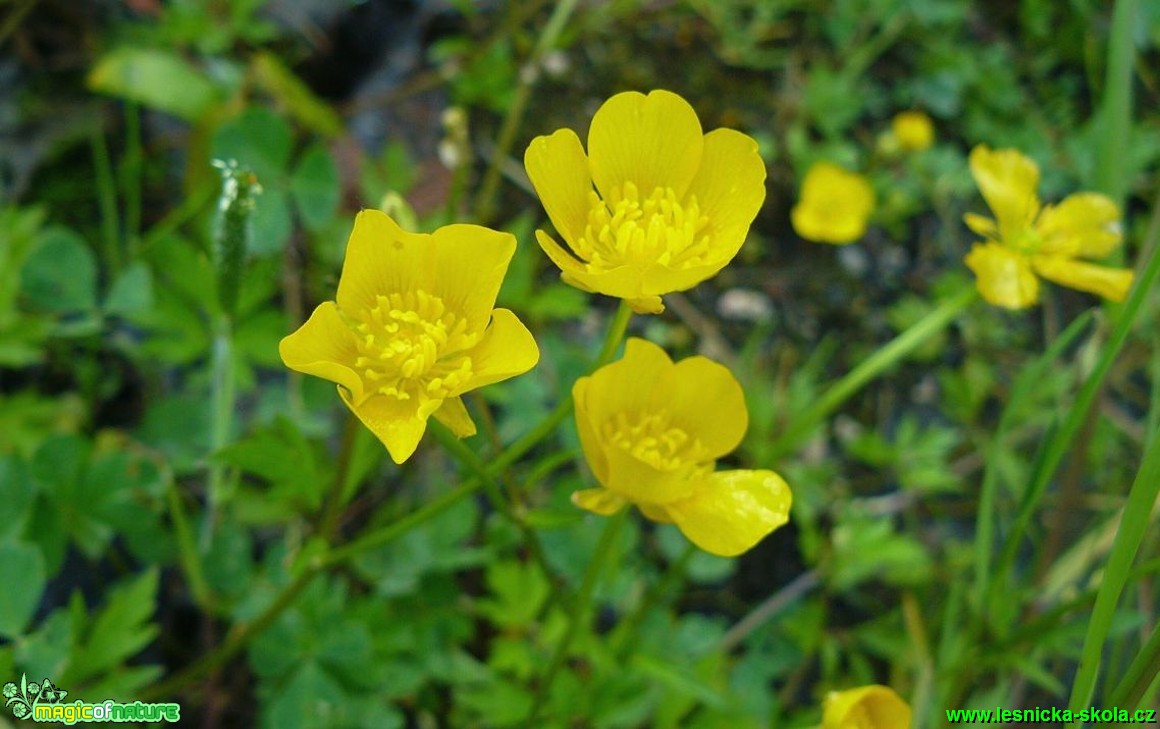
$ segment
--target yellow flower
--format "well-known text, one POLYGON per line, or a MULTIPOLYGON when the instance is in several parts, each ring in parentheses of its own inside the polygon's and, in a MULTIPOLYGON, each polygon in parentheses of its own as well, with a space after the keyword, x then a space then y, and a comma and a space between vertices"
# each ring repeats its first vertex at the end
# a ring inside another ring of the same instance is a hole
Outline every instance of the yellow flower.
POLYGON ((970 170, 996 220, 969 213, 963 218, 970 229, 985 238, 985 242, 975 244, 964 260, 977 277, 977 286, 984 299, 993 304, 1012 309, 1024 308, 1037 303, 1039 296, 1039 277, 1073 288, 1093 293, 1115 301, 1123 301, 1134 278, 1131 270, 1101 266, 1079 260, 1103 258, 1121 244, 1118 208, 1112 200, 1101 194, 1086 192, 1070 195, 1057 205, 1041 207, 1037 194, 1039 171, 1034 162, 1014 149, 992 150, 980 144, 971 151, 970 170))
POLYGON ((492 308, 516 244, 513 236, 473 225, 448 225, 429 235, 404 232, 388 215, 376 210, 365 210, 358 214, 349 240, 335 301, 320 304, 305 324, 280 342, 279 353, 288 368, 336 382, 342 400, 382 442, 396 463, 402 463, 414 452, 431 415, 461 437, 474 434, 475 427, 460 397, 465 392, 524 373, 537 363, 540 351, 530 333, 510 310, 492 308))
POLYGON ((892 132, 902 150, 915 152, 925 150, 933 144, 934 136, 934 130, 932 122, 928 115, 920 111, 906 111, 895 115, 891 123, 892 132))
POLYGON ((822 729, 909 729, 911 722, 911 708, 892 689, 879 685, 871 685, 838 692, 832 692, 826 697, 822 725, 822 729))
POLYGON ((852 243, 865 233, 868 219, 874 208, 874 193, 868 181, 861 175, 849 172, 838 166, 827 162, 817 162, 810 167, 803 182, 800 200, 791 211, 791 222, 798 235, 810 241, 840 244, 852 243))
POLYGON ((573 390, 580 441, 590 467, 602 487, 574 492, 571 499, 577 506, 602 515, 613 514, 631 502, 653 521, 673 523, 701 549, 724 557, 743 553, 787 520, 791 502, 790 489, 778 474, 762 470, 714 471, 714 462, 737 447, 746 431, 748 418, 742 388, 726 367, 698 355, 674 364, 660 347, 641 339, 630 338, 623 358, 577 381, 573 390))
POLYGON ((752 137, 726 128, 704 134, 694 109, 677 94, 658 90, 646 95, 632 91, 611 96, 595 114, 589 130, 587 156, 576 133, 566 128, 534 139, 525 152, 525 168, 555 228, 570 250, 566 250, 544 231, 536 231, 542 249, 561 270, 564 281, 580 289, 625 299, 638 314, 664 311, 660 295, 690 288, 718 273, 737 254, 765 197, 765 168, 752 137))

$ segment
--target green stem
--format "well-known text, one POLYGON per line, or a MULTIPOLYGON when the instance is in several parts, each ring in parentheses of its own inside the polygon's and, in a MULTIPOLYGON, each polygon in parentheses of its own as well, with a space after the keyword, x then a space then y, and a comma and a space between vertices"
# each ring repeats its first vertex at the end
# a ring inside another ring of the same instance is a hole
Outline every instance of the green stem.
POLYGON ((110 281, 115 280, 121 266, 119 222, 116 200, 116 190, 108 148, 102 128, 98 125, 93 128, 91 139, 97 197, 101 218, 102 245, 101 249, 104 266, 110 281))
POLYGON ((538 536, 532 527, 513 510, 504 496, 502 486, 488 470, 487 466, 476 453, 442 424, 436 422, 431 424, 430 430, 443 448, 470 471, 482 485, 486 496, 494 509, 502 515, 520 531, 524 544, 548 581, 556 590, 565 593, 556 599, 570 600, 565 583, 550 566, 538 536))
POLYGON ((299 595, 322 569, 323 562, 315 562, 303 570, 275 599, 262 613, 250 622, 236 625, 222 644, 216 649, 171 678, 145 690, 141 698, 145 700, 172 696, 184 687, 223 665, 245 647, 251 639, 270 626, 285 609, 290 606, 299 595))
POLYGON ((1022 539, 1056 469, 1068 451, 1102 385, 1104 379, 1126 340, 1137 315, 1160 271, 1160 257, 1157 253, 1157 242, 1160 238, 1160 197, 1154 204, 1146 242, 1142 249, 1147 252, 1142 274, 1138 275, 1125 303, 1121 306, 1118 319, 1094 369, 1085 381, 1060 427, 1055 429, 1042 452, 1003 550, 994 579, 1004 585, 1011 570, 1022 539))
POLYGON ((624 657, 632 650, 639 627, 665 595, 684 577, 688 564, 697 552, 697 547, 690 542, 686 544, 680 556, 670 564, 663 575, 646 594, 637 608, 618 626, 612 644, 613 652, 624 657))
POLYGON ((1132 91, 1135 23, 1138 17, 1138 0, 1117 0, 1113 13, 1109 43, 1104 96, 1100 111, 1103 131, 1099 136, 1098 162, 1096 172, 1096 189, 1108 195, 1118 205, 1122 205, 1129 181, 1128 162, 1131 146, 1124 142, 1130 138, 1132 107, 1132 91))
POLYGON ((772 446, 772 458, 776 459, 785 455, 810 433, 813 428, 864 386, 891 368, 930 338, 940 332, 977 298, 976 288, 972 287, 963 290, 945 301, 933 311, 864 360, 856 367, 836 382, 807 410, 791 422, 786 431, 772 446))
POLYGON ((532 707, 525 725, 530 726, 537 726, 537 720, 550 693, 551 687, 562 665, 568 650, 587 612, 604 566, 613 552, 613 547, 630 510, 626 508, 607 519, 591 559, 583 577, 576 599, 570 603, 565 630, 555 647, 543 676, 536 689, 532 707))
POLYGON ((127 244, 129 262, 135 260, 139 244, 142 207, 142 175, 143 157, 139 107, 134 103, 127 103, 125 107, 126 141, 126 148, 121 167, 125 206, 125 236, 127 244))
POLYGON ((1147 642, 1133 660, 1124 676, 1111 694, 1110 706, 1123 707, 1131 710, 1139 705, 1146 692, 1160 672, 1160 622, 1154 628, 1147 642))
POLYGON ((495 213, 496 198, 498 193, 502 163, 509 155, 530 98, 532 90, 539 76, 539 71, 544 55, 553 49, 561 33, 577 5, 579 0, 560 0, 541 33, 532 54, 522 68, 511 105, 501 127, 497 142, 481 184, 476 201, 475 217, 478 223, 487 225, 495 213))
POLYGON ((215 457, 228 443, 232 428, 235 403, 235 388, 232 355, 232 326, 228 317, 219 314, 216 323, 212 349, 212 411, 209 473, 206 512, 201 537, 201 548, 207 550, 212 539, 218 512, 225 494, 227 481, 227 468, 215 457))
POLYGON ((202 569, 202 565, 196 542, 189 524, 176 482, 170 477, 167 487, 170 517, 173 523, 182 569, 189 583, 195 604, 204 608, 209 606, 212 597, 202 569))
MULTIPOLYGON (((1152 509, 1160 492, 1160 430, 1152 436, 1144 455, 1144 459, 1124 505, 1118 530, 1103 576, 1089 622, 1069 704, 1073 712, 1087 706, 1093 697, 1104 643, 1109 633, 1119 599, 1128 579, 1134 559, 1151 520, 1152 509)), ((1156 660, 1156 656, 1147 657, 1142 650, 1146 667, 1156 660)), ((1142 673, 1138 679, 1144 682, 1144 689, 1151 681, 1151 676, 1145 682, 1142 673)))
MULTIPOLYGON (((1025 403, 1034 392, 1048 369, 1062 353, 1086 327, 1091 318, 1090 310, 1079 316, 1054 340, 1045 353, 1020 372, 1014 383, 1010 400, 1004 409, 988 446, 980 494, 975 542, 975 585, 974 594, 982 600, 987 594, 990 578, 990 561, 995 547, 994 540, 996 514, 995 510, 998 488, 998 467, 1001 452, 1016 415, 1024 410, 1025 403)), ((980 619, 985 617, 986 611, 985 607, 979 611, 980 619)))
POLYGON ((362 427, 361 422, 354 414, 348 412, 344 424, 338 459, 338 467, 335 478, 322 510, 319 525, 319 535, 328 542, 336 531, 344 502, 348 492, 348 477, 357 439, 362 427))

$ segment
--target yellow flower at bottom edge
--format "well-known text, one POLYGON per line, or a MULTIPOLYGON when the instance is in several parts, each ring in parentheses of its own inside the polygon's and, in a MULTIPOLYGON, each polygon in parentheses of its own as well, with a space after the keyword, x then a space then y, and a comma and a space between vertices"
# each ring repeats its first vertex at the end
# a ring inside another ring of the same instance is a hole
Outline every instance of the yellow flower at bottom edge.
POLYGON ((865 233, 868 219, 874 208, 875 203, 873 190, 866 178, 828 162, 817 162, 810 167, 803 181, 799 203, 791 210, 791 220, 794 230, 802 237, 810 241, 838 244, 847 244, 859 239, 865 233))
POLYGON ((1112 200, 1101 194, 1085 192, 1070 195, 1057 205, 1041 207, 1037 192, 1039 170, 1034 161, 1013 149, 991 150, 983 144, 972 149, 970 157, 971 172, 995 219, 969 213, 963 218, 970 229, 985 238, 985 242, 975 244, 965 259, 966 265, 976 274, 978 290, 989 303, 1011 309, 1025 308, 1039 302, 1039 277, 1115 301, 1123 301, 1133 280, 1132 270, 1102 266, 1080 260, 1104 258, 1121 244, 1119 210, 1112 200))
POLYGON ((577 506, 602 515, 611 514, 632 503, 653 521, 675 524, 698 548, 722 556, 734 556, 746 551, 788 519, 792 492, 779 475, 767 470, 714 471, 715 460, 735 449, 746 431, 748 419, 742 388, 727 368, 699 355, 674 364, 660 347, 642 339, 630 338, 623 358, 577 381, 573 389, 578 430, 584 454, 601 487, 574 492, 572 499, 577 506))
POLYGON ((839 692, 832 692, 826 697, 822 725, 822 729, 909 729, 911 722, 911 708, 891 688, 879 685, 870 685, 839 692))
POLYGON ((306 323, 279 343, 280 356, 288 368, 335 382, 342 400, 383 443, 396 463, 403 463, 414 451, 432 415, 461 438, 475 433, 475 427, 460 397, 465 392, 524 373, 536 365, 540 352, 531 334, 509 309, 492 309, 516 243, 512 235, 473 225, 448 225, 429 235, 404 232, 388 215, 376 210, 365 210, 358 214, 349 240, 335 301, 321 303, 306 323))
POLYGON ((536 231, 540 246, 561 270, 563 280, 579 289, 625 299, 637 313, 660 313, 664 308, 660 295, 686 290, 715 275, 736 256, 765 197, 765 168, 754 139, 730 128, 703 133, 697 115, 687 101, 672 92, 657 90, 646 95, 630 91, 610 97, 594 115, 589 129, 587 155, 576 133, 567 128, 534 139, 525 151, 525 167, 538 196, 567 249, 542 230, 536 231))
POLYGON ((934 129, 932 121, 928 115, 920 111, 905 111, 897 114, 893 117, 891 124, 891 130, 902 150, 914 152, 922 151, 932 146, 934 139, 934 129))

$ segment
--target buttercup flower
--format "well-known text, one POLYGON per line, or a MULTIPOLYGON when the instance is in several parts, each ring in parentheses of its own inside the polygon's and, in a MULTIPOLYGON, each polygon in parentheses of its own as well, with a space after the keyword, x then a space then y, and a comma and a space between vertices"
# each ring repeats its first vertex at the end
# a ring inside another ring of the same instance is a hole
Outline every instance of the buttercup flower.
POLYGON ((911 722, 911 708, 892 689, 879 685, 871 685, 838 692, 832 692, 826 697, 822 725, 822 729, 909 729, 911 722))
POLYGON ((913 152, 925 150, 933 144, 934 136, 933 123, 928 115, 920 111, 903 111, 893 117, 891 124, 891 130, 901 149, 913 152))
POLYGON ((336 382, 342 400, 383 443, 396 463, 402 463, 414 452, 431 415, 461 437, 472 435, 476 429, 460 397, 465 392, 524 373, 536 364, 540 353, 530 333, 510 310, 492 308, 516 244, 512 235, 465 223, 446 226, 429 235, 404 232, 388 215, 376 210, 365 210, 358 214, 349 241, 335 301, 320 304, 305 324, 280 342, 280 356, 289 368, 336 382))
POLYGON ((1036 191, 1039 177, 1038 167, 1032 160, 1013 149, 993 150, 981 144, 971 151, 970 170, 996 220, 968 213, 964 219, 970 229, 985 238, 985 242, 974 244, 964 263, 976 274, 978 289, 987 302, 1011 309, 1025 308, 1038 302, 1040 277, 1119 302, 1125 298, 1134 276, 1131 270, 1101 266, 1079 260, 1083 258, 1097 259, 1106 256, 1121 243, 1118 208, 1113 201, 1101 194, 1086 192, 1070 195, 1057 205, 1041 207, 1036 191))
POLYGON ((587 155, 577 135, 570 128, 533 139, 523 158, 528 175, 566 249, 544 231, 536 231, 542 249, 561 270, 564 281, 578 288, 625 299, 638 314, 664 311, 660 295, 690 288, 718 273, 738 252, 765 197, 765 168, 752 137, 726 128, 704 134, 694 109, 676 93, 655 90, 646 96, 635 91, 618 94, 606 101, 593 117, 588 136, 587 155))
POLYGON ((720 556, 733 556, 745 552, 788 519, 792 492, 779 475, 766 470, 741 470, 714 472, 714 462, 738 446, 747 428, 747 414, 742 388, 726 367, 698 355, 674 364, 660 347, 641 339, 629 338, 624 358, 578 380, 573 389, 579 437, 588 463, 602 487, 574 492, 571 499, 577 506, 602 515, 610 515, 632 502, 648 519, 675 524, 697 547, 720 556))
POLYGON ((868 219, 874 208, 874 193, 868 181, 862 176, 827 162, 817 162, 810 167, 803 182, 800 199, 791 212, 791 221, 795 231, 802 237, 810 241, 838 244, 850 243, 860 238, 865 232, 868 219))

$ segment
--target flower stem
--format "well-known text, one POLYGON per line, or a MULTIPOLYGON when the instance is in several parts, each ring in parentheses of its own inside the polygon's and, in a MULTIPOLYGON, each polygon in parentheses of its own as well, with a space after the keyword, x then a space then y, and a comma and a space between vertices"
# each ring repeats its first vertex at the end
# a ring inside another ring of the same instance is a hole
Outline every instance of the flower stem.
MULTIPOLYGON (((232 426, 235 401, 235 385, 233 375, 232 350, 232 327, 229 317, 220 314, 216 319, 212 350, 212 411, 210 449, 211 458, 227 444, 232 426)), ((226 487, 226 467, 217 460, 210 460, 206 512, 202 525, 201 550, 208 550, 212 538, 216 520, 226 487)))
POLYGON ((499 135, 476 199, 475 218, 478 223, 487 225, 495 213, 496 198, 498 193, 502 163, 509 155, 539 73, 543 57, 554 48, 561 32, 578 4, 578 0, 560 0, 556 5, 547 23, 542 30, 532 54, 522 68, 512 102, 502 124, 499 135))
POLYGON ((562 665, 568 650, 587 612, 604 566, 613 552, 613 547, 630 510, 625 508, 607 520, 588 566, 584 574, 576 599, 570 602, 565 631, 556 645, 544 674, 536 689, 532 707, 525 725, 530 726, 537 726, 537 720, 550 693, 551 686, 562 665))
POLYGON ((815 426, 863 387, 888 370, 933 336, 939 333, 977 298, 977 290, 971 286, 949 298, 929 314, 876 351, 830 387, 813 405, 790 423, 785 432, 771 447, 772 459, 782 457, 799 444, 815 426))

